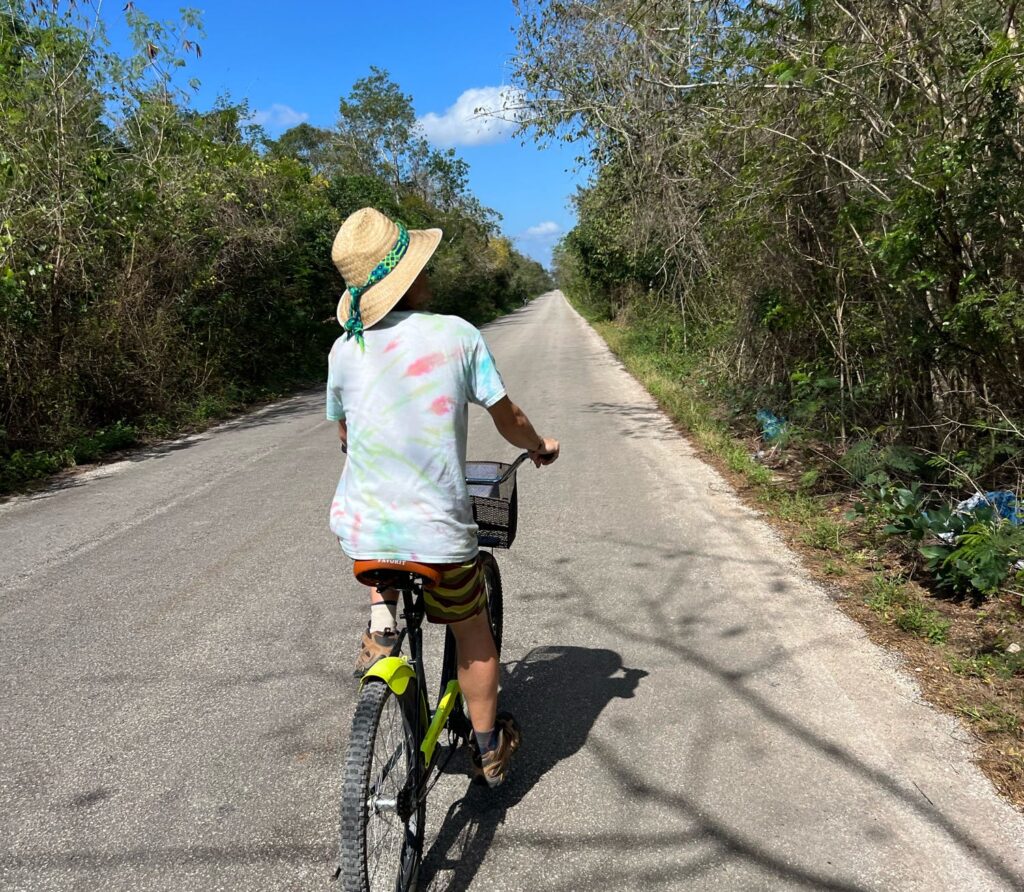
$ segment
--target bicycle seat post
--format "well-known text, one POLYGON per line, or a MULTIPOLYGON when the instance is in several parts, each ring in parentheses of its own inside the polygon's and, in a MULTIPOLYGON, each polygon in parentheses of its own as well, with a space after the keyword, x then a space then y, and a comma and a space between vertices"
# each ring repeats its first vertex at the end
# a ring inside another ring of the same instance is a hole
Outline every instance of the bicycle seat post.
POLYGON ((423 670, 422 661, 422 633, 421 626, 424 614, 422 586, 410 576, 407 582, 403 583, 400 589, 403 601, 402 617, 408 637, 411 657, 421 678, 423 670))

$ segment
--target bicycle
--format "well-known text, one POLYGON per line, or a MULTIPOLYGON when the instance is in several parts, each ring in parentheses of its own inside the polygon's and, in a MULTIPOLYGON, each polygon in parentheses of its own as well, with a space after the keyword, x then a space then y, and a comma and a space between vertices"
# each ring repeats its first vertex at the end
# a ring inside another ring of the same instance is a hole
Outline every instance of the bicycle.
MULTIPOLYGON (((371 892, 380 888, 408 892, 416 889, 422 853, 427 796, 452 756, 472 739, 472 728, 457 680, 457 655, 454 634, 446 628, 438 705, 431 711, 422 655, 423 581, 440 581, 440 574, 434 568, 411 561, 356 561, 353 572, 361 582, 401 592, 405 625, 390 656, 377 661, 363 676, 355 708, 343 779, 339 860, 334 876, 346 892, 371 892), (448 746, 442 762, 438 742, 446 731, 448 746), (410 658, 399 655, 406 638, 409 642, 410 658)), ((511 465, 498 462, 467 462, 467 480, 481 547, 510 547, 517 531, 516 469, 530 456, 525 452, 511 465)), ((481 552, 486 590, 486 607, 490 628, 500 657, 502 632, 502 594, 500 574, 493 553, 481 552)))

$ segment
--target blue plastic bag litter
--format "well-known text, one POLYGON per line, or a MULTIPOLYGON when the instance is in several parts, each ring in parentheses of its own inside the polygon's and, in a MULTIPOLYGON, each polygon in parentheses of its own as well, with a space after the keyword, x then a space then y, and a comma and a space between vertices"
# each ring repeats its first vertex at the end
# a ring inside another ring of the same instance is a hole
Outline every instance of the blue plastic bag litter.
POLYGON ((779 418, 767 409, 762 409, 756 412, 756 418, 760 422, 762 430, 762 436, 765 441, 770 443, 780 438, 785 431, 786 423, 784 420, 779 418))
MULTIPOLYGON (((976 493, 969 498, 958 503, 955 509, 956 514, 970 514, 983 507, 991 507, 996 515, 1016 526, 1024 525, 1024 505, 1019 506, 1015 494, 1009 491, 993 491, 984 493, 976 493)), ((950 544, 955 544, 956 536, 952 531, 938 533, 939 539, 950 544)), ((1024 560, 1019 560, 1014 565, 1015 570, 1024 570, 1024 560)))
POLYGON ((991 507, 996 515, 1016 526, 1024 524, 1024 506, 1018 507, 1015 493, 1008 491, 993 491, 984 493, 977 493, 957 505, 955 511, 960 514, 971 513, 982 507, 991 507))

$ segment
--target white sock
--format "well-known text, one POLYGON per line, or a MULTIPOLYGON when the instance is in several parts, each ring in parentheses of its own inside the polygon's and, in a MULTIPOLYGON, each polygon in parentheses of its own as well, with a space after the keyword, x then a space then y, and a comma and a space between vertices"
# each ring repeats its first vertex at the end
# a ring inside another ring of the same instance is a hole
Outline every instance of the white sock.
POLYGON ((396 613, 397 609, 397 602, 389 602, 388 601, 371 604, 370 633, 382 633, 388 630, 395 631, 397 627, 396 613))

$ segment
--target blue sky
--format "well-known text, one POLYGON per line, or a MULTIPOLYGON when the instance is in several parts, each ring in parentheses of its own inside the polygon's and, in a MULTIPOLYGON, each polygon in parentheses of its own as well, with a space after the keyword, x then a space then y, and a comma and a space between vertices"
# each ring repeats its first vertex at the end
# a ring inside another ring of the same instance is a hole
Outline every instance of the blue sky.
MULTIPOLYGON (((331 126, 336 122, 338 101, 373 65, 386 69, 406 94, 412 94, 416 113, 425 120, 427 133, 437 145, 453 145, 470 165, 470 186, 479 199, 503 215, 502 228, 523 251, 547 264, 554 241, 574 223, 568 199, 584 176, 574 172, 576 148, 556 143, 542 150, 530 140, 524 144, 499 128, 481 140, 478 121, 467 121, 466 112, 501 95, 500 88, 509 84, 508 63, 515 49, 516 16, 510 0, 476 0, 426 4, 397 0, 388 3, 312 0, 245 2, 217 0, 206 5, 192 4, 201 11, 207 37, 201 40, 202 58, 190 62, 182 77, 197 77, 202 83, 193 103, 202 110, 226 92, 236 102, 246 98, 271 136, 302 120, 318 126, 331 126)), ((111 40, 118 50, 127 46, 127 32, 121 14, 122 2, 109 2, 103 10, 111 40)), ((136 0, 135 6, 155 20, 175 19, 182 3, 163 0, 136 0)))

